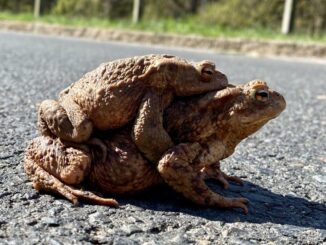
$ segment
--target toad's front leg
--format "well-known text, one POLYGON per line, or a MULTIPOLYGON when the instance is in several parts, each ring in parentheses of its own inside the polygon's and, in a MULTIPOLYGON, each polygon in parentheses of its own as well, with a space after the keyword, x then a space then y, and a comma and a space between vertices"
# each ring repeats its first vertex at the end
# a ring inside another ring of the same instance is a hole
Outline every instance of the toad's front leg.
POLYGON ((220 168, 220 164, 221 163, 217 162, 216 163, 206 166, 201 169, 201 173, 204 179, 213 179, 218 181, 222 184, 224 189, 227 189, 229 186, 228 180, 236 183, 240 185, 243 185, 243 181, 239 177, 235 176, 230 176, 224 173, 220 168))
POLYGON ((145 96, 140 107, 133 129, 132 136, 135 143, 137 147, 145 156, 149 160, 156 163, 160 158, 165 151, 174 145, 169 135, 165 130, 163 126, 163 109, 170 99, 168 95, 165 96, 159 92, 153 89, 148 92, 145 96))
POLYGON ((178 192, 182 193, 187 198, 198 204, 205 206, 224 208, 242 208, 245 214, 249 213, 246 205, 249 201, 244 198, 228 198, 221 196, 209 189, 205 182, 202 174, 199 170, 203 168, 204 162, 209 160, 212 156, 198 143, 189 143, 185 144, 180 144, 168 150, 159 162, 158 169, 165 182, 178 192))
POLYGON ((70 147, 66 147, 59 139, 54 140, 49 137, 43 137, 38 137, 31 141, 25 153, 24 164, 24 169, 36 190, 46 190, 52 192, 59 193, 75 204, 77 204, 79 199, 84 199, 99 204, 111 206, 118 206, 118 203, 113 199, 108 199, 100 197, 90 192, 77 189, 69 185, 79 185, 89 173, 91 162, 91 158, 87 151, 70 147))

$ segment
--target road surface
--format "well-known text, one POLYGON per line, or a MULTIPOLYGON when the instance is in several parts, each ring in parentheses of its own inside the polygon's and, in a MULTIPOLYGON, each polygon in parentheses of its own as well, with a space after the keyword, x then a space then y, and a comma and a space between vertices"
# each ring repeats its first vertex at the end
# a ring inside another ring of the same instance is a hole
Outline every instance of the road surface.
POLYGON ((326 244, 326 64, 288 60, 257 58, 218 54, 199 51, 114 43, 105 43, 72 39, 0 32, 0 244, 188 244, 216 244, 220 243, 239 244, 265 244, 269 242, 279 244, 326 244), (228 196, 244 196, 250 200, 249 215, 243 215, 241 210, 225 210, 203 209, 191 204, 166 186, 130 197, 114 196, 121 204, 120 209, 84 204, 77 207, 57 196, 37 193, 31 186, 23 171, 22 164, 23 152, 28 141, 38 135, 36 128, 36 118, 37 104, 44 99, 56 98, 59 91, 66 87, 86 72, 109 60, 149 53, 168 53, 194 60, 210 59, 216 62, 218 68, 226 73, 232 83, 241 83, 257 78, 265 79, 272 88, 284 94, 287 101, 287 108, 280 117, 274 120, 238 146, 234 155, 223 162, 222 168, 228 173, 242 177, 245 181, 245 187, 231 185, 230 190, 222 191, 219 185, 213 182, 208 182, 212 188, 228 196))

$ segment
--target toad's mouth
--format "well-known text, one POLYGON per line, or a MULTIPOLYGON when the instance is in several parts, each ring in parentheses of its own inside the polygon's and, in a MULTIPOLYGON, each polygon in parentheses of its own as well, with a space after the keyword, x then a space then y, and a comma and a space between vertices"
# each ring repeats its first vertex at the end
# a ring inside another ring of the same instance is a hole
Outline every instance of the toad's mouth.
POLYGON ((262 114, 260 116, 254 117, 245 117, 241 118, 241 125, 246 126, 251 125, 253 126, 258 125, 262 125, 275 118, 278 117, 283 110, 277 110, 279 111, 274 111, 270 113, 262 114))

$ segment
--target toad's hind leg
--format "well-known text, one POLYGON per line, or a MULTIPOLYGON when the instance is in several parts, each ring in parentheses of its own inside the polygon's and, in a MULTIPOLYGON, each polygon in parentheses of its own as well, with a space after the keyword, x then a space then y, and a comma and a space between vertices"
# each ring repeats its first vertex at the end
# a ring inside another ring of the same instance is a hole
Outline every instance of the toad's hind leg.
POLYGON ((28 168, 30 170, 29 175, 33 182, 33 187, 38 191, 43 190, 52 191, 61 195, 70 200, 73 204, 77 205, 79 199, 83 199, 97 204, 110 206, 114 207, 118 207, 118 203, 115 199, 103 198, 98 196, 91 192, 76 189, 65 184, 44 170, 29 159, 25 160, 25 168, 28 168))
POLYGON ((76 189, 68 185, 79 184, 88 173, 91 164, 89 154, 78 149, 66 148, 64 146, 59 140, 55 141, 48 137, 39 137, 30 142, 26 151, 24 161, 24 169, 36 190, 46 190, 60 194, 75 204, 77 204, 79 199, 84 199, 92 202, 98 204, 112 206, 116 207, 119 204, 113 199, 108 199, 100 197, 90 192, 76 189))
POLYGON ((167 151, 167 152, 159 162, 158 169, 165 182, 177 191, 183 194, 187 198, 198 204, 205 206, 224 208, 242 208, 245 214, 249 213, 246 205, 249 201, 244 198, 226 198, 214 192, 205 184, 204 179, 200 171, 197 170, 200 153, 202 150, 200 145, 196 143, 188 144, 180 144, 167 151))
POLYGON ((89 139, 93 128, 93 124, 81 110, 81 109, 72 99, 68 98, 64 98, 60 101, 60 105, 56 100, 44 100, 40 105, 38 113, 38 127, 41 134, 45 136, 52 136, 54 135, 62 139, 67 141, 78 142, 83 142, 89 139))

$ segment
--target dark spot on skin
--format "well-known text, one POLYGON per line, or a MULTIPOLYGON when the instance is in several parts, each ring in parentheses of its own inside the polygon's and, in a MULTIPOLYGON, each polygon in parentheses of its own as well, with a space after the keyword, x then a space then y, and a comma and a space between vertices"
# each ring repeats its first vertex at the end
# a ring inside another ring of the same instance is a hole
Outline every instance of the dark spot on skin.
POLYGON ((202 146, 196 156, 190 163, 192 166, 196 166, 201 164, 203 162, 200 159, 200 158, 203 154, 203 152, 209 152, 209 148, 207 144, 206 144, 204 145, 204 149, 202 146), (207 146, 205 148, 205 145, 207 146))
POLYGON ((163 55, 164 58, 175 58, 175 56, 171 55, 163 55))
POLYGON ((211 197, 207 196, 209 197, 206 197, 204 201, 205 203, 205 205, 209 205, 211 202, 211 197))
POLYGON ((178 71, 178 65, 173 63, 170 64, 169 63, 167 68, 169 72, 173 73, 177 73, 178 71))
POLYGON ((202 188, 197 186, 198 185, 194 185, 193 188, 193 189, 198 195, 202 195, 200 194, 204 193, 205 189, 202 188))
POLYGON ((199 154, 193 161, 192 160, 190 164, 193 166, 199 165, 201 162, 199 159, 199 154))
POLYGON ((200 176, 197 175, 191 178, 192 188, 196 193, 200 195, 206 191, 206 187, 202 186, 199 186, 200 181, 201 183, 200 178, 200 176))
POLYGON ((78 168, 79 172, 83 172, 84 170, 83 165, 78 165, 78 168))
POLYGON ((203 143, 201 144, 202 150, 199 155, 204 151, 210 152, 209 151, 209 145, 207 143, 203 143))
POLYGON ((104 75, 106 71, 106 67, 105 66, 101 72, 101 76, 103 76, 104 75))
POLYGON ((185 167, 179 164, 171 164, 170 167, 174 169, 176 171, 180 171, 182 168, 183 170, 182 171, 186 171, 187 172, 185 168, 183 168, 185 167))

